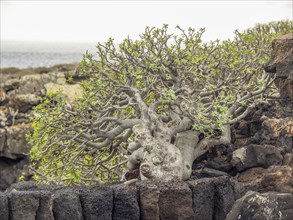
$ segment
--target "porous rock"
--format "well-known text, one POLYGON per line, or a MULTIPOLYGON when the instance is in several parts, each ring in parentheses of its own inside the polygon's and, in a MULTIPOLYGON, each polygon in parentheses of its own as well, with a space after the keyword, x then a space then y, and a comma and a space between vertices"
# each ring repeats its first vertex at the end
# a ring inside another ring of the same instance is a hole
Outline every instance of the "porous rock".
POLYGON ((36 182, 32 181, 22 181, 20 182, 11 184, 11 186, 5 190, 7 191, 5 192, 9 193, 14 190, 19 191, 34 191, 38 189, 38 184, 37 186, 36 182))
POLYGON ((211 220, 213 219, 214 202, 215 190, 214 181, 213 183, 213 178, 202 178, 202 179, 190 181, 187 182, 192 191, 193 197, 193 204, 192 204, 194 212, 194 219, 211 220))
POLYGON ((274 191, 288 193, 293 193, 293 171, 292 167, 285 165, 281 166, 272 166, 267 169, 259 167, 252 168, 245 171, 239 174, 237 178, 238 182, 255 186, 257 189, 257 191, 263 192, 274 191))
POLYGON ((15 160, 3 157, 2 157, 0 161, 0 190, 4 190, 10 186, 11 184, 16 182, 21 174, 26 164, 28 164, 28 160, 26 159, 19 159, 15 160))
POLYGON ((252 111, 246 118, 242 120, 235 124, 232 129, 234 147, 237 149, 251 144, 266 145, 272 145, 290 153, 293 148, 293 102, 289 100, 269 100, 258 105, 252 111))
POLYGON ((8 199, 5 193, 0 192, 0 219, 3 220, 8 220, 9 218, 9 212, 8 203, 8 199))
POLYGON ((18 219, 27 220, 31 220, 36 219, 37 213, 37 211, 39 207, 39 196, 40 198, 39 192, 33 191, 19 191, 13 190, 9 195, 10 217, 11 220, 20 220, 18 219))
MULTIPOLYGON (((255 182, 240 182, 236 179, 232 179, 230 180, 233 187, 235 200, 237 200, 244 196, 248 191, 258 191, 258 186, 253 183, 255 182)), ((253 167, 252 169, 254 169, 253 167)))
POLYGON ((271 145, 260 145, 250 144, 252 145, 245 146, 238 149, 233 152, 233 156, 232 163, 236 168, 239 172, 249 168, 256 167, 258 166, 266 168, 272 165, 280 164, 282 162, 283 158, 279 149, 271 145))
POLYGON ((267 171, 263 177, 261 181, 261 191, 275 191, 280 192, 289 193, 293 194, 293 168, 289 166, 273 166, 266 170, 267 171))
POLYGON ((31 128, 30 124, 26 124, 24 125, 18 125, 7 127, 7 135, 6 144, 7 142, 6 149, 6 157, 13 159, 15 159, 19 157, 26 157, 28 154, 30 149, 25 138, 25 134, 29 132, 31 128))
POLYGON ((159 202, 158 200, 159 208, 159 213, 160 219, 164 219, 177 220, 181 219, 190 220, 194 219, 194 214, 192 206, 192 192, 191 190, 186 183, 180 181, 180 182, 175 181, 174 183, 169 182, 168 184, 162 185, 158 188, 160 188, 159 202))
POLYGON ((225 219, 226 216, 231 209, 235 201, 235 199, 232 185, 228 177, 217 177, 219 178, 215 178, 215 183, 214 181, 215 187, 215 191, 214 208, 215 206, 214 213, 214 219, 216 220, 220 220, 225 219))
POLYGON ((6 92, 8 91, 17 89, 19 87, 20 83, 19 79, 11 79, 4 81, 2 85, 3 90, 6 92))
POLYGON ((140 201, 141 215, 141 219, 146 220, 160 220, 159 213, 159 204, 158 206, 160 190, 159 189, 155 184, 147 181, 143 181, 140 185, 139 183, 138 185, 140 196, 140 201))
POLYGON ((132 220, 139 220, 140 218, 139 198, 139 194, 138 190, 134 187, 129 186, 131 187, 124 188, 126 187, 118 187, 114 188, 114 200, 113 219, 116 220, 127 220, 125 219, 132 220))
POLYGON ((283 165, 287 165, 293 168, 293 153, 288 153, 284 155, 283 165))
POLYGON ((43 94, 44 90, 44 85, 43 81, 42 76, 41 74, 35 74, 31 75, 26 75, 20 78, 20 85, 16 92, 18 93, 16 94, 28 94, 45 95, 43 94))
POLYGON ((113 191, 111 188, 101 187, 91 187, 93 188, 88 188, 80 192, 80 199, 83 211, 83 215, 86 220, 94 220, 99 219, 108 220, 112 220, 113 200, 113 191))
POLYGON ((53 201, 51 192, 47 191, 42 191, 40 192, 39 207, 37 213, 36 219, 39 220, 54 220, 53 209, 53 201))
POLYGON ((280 90, 280 98, 293 98, 293 33, 288 33, 290 34, 282 35, 273 40, 272 45, 273 51, 272 49, 271 59, 269 63, 264 67, 267 72, 277 73, 277 77, 275 83, 280 90))
POLYGON ((234 202, 235 201, 233 188, 231 183, 228 177, 215 177, 213 178, 203 178, 198 180, 188 181, 189 187, 191 188, 193 196, 193 205, 194 215, 195 215, 194 219, 199 219, 208 220, 217 219, 215 220, 225 219, 225 217, 231 209, 234 202))
POLYGON ((6 130, 1 128, 0 129, 0 154, 1 156, 1 152, 5 150, 4 149, 6 142, 6 130))
POLYGON ((0 128, 3 127, 1 128, 5 127, 6 124, 8 120, 7 114, 8 110, 8 108, 0 106, 0 128))
POLYGON ((288 110, 288 114, 292 116, 280 118, 275 118, 267 119, 263 121, 261 127, 260 136, 256 136, 256 138, 262 139, 262 143, 264 144, 268 143, 269 144, 273 144, 274 146, 278 146, 285 150, 285 151, 290 152, 293 148, 293 113, 292 111, 293 109, 291 105, 291 114, 288 110))
POLYGON ((74 101, 82 97, 82 87, 78 84, 69 85, 71 84, 65 84, 65 82, 61 84, 54 83, 50 82, 50 83, 45 84, 46 92, 47 94, 51 92, 55 92, 59 90, 61 90, 63 95, 66 97, 68 102, 72 104, 74 101))
POLYGON ((192 191, 185 182, 174 180, 175 181, 163 182, 156 182, 144 181, 137 184, 140 194, 141 219, 157 220, 162 219, 178 220, 181 219, 194 219, 194 214, 192 206, 192 191))
POLYGON ((237 219, 242 220, 254 219, 272 220, 280 219, 285 220, 291 220, 293 215, 293 195, 289 193, 279 193, 273 192, 261 193, 249 191, 241 198, 236 201, 228 215, 227 214, 226 220, 233 220, 237 219))
POLYGON ((62 189, 57 191, 56 191, 53 196, 53 210, 54 218, 60 220, 83 220, 82 208, 80 202, 78 193, 73 191, 74 190, 66 189, 62 189))
POLYGON ((269 134, 275 138, 280 136, 281 135, 289 137, 293 137, 293 117, 285 117, 287 118, 278 119, 276 118, 264 120, 262 124, 262 127, 267 128, 267 130, 271 133, 269 134))
POLYGON ((293 33, 287 33, 289 34, 282 35, 274 39, 272 43, 272 49, 271 57, 270 61, 266 64, 265 69, 267 72, 278 73, 278 76, 282 77, 283 76, 290 77, 290 75, 292 79, 293 75, 292 63, 293 57, 292 58, 293 53, 293 33))
POLYGON ((41 99, 41 97, 34 94, 19 94, 14 97, 14 102, 16 102, 18 104, 19 108, 19 112, 27 112, 27 111, 32 109, 33 106, 35 106, 40 103, 41 99))

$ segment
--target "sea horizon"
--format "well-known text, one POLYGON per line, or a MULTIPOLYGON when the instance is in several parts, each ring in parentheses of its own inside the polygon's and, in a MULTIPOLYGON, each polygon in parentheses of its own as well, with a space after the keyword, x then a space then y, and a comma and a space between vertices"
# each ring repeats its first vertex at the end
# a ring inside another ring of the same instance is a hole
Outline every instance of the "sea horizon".
POLYGON ((82 42, 53 42, 21 41, 5 40, 1 40, 1 45, 0 49, 1 51, 0 68, 7 68, 11 67, 20 68, 48 67, 50 67, 58 64, 79 63, 82 59, 86 51, 95 52, 95 47, 97 43, 89 42, 84 43, 82 42))

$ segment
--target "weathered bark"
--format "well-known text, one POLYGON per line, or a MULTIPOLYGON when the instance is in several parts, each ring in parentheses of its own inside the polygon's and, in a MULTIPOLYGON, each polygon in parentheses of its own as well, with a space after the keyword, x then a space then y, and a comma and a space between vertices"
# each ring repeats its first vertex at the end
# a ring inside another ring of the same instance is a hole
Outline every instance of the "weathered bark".
POLYGON ((199 140, 199 133, 191 130, 183 132, 179 133, 178 133, 176 137, 175 144, 180 151, 184 159, 183 166, 184 171, 183 176, 183 180, 187 179, 191 176, 192 168, 193 161, 198 157, 205 153, 206 151, 205 149, 198 151, 197 147, 199 140))
POLYGON ((176 178, 181 179, 183 178, 184 170, 183 163, 184 165, 184 159, 179 149, 175 145, 168 143, 164 141, 160 141, 155 139, 153 139, 146 143, 144 147, 144 155, 142 162, 140 166, 140 173, 141 179, 163 179, 164 181, 168 181, 176 178))
POLYGON ((170 143, 170 138, 166 136, 156 134, 155 137, 151 134, 146 126, 142 125, 137 125, 132 128, 136 136, 136 142, 130 145, 130 150, 135 149, 132 154, 129 158, 128 165, 128 169, 131 169, 135 167, 140 163, 140 173, 141 179, 163 179, 164 181, 168 181, 177 178, 182 179, 184 171, 183 166, 183 158, 181 153, 179 149, 174 145, 170 143))
POLYGON ((199 141, 199 133, 191 130, 184 131, 177 134, 174 145, 171 143, 171 139, 169 135, 168 129, 158 129, 161 131, 154 134, 151 133, 147 126, 141 124, 133 126, 133 131, 136 137, 135 142, 130 144, 128 149, 131 153, 127 166, 130 171, 140 166, 140 175, 141 179, 158 180, 169 181, 175 179, 185 180, 189 178, 191 174, 193 161, 200 156, 207 152, 210 146, 222 143, 226 144, 230 142, 230 126, 226 126, 223 132, 223 137, 206 139, 199 141))

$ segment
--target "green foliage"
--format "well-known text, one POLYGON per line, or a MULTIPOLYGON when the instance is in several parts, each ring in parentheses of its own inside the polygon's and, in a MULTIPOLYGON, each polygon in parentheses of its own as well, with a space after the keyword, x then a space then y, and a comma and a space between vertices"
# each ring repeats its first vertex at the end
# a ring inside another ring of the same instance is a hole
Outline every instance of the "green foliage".
POLYGON ((83 117, 90 117, 91 121, 97 119, 97 116, 93 114, 89 115, 91 107, 85 104, 93 101, 91 97, 90 100, 87 96, 91 88, 86 82, 81 83, 85 89, 83 98, 72 107, 81 114, 79 115, 69 113, 68 103, 62 95, 61 91, 54 93, 48 94, 47 98, 39 105, 34 110, 35 115, 33 124, 34 132, 26 137, 32 146, 30 153, 31 164, 35 173, 34 178, 37 182, 55 184, 77 185, 84 184, 94 184, 109 181, 118 181, 116 172, 120 169, 124 167, 125 162, 121 161, 121 157, 112 157, 113 153, 111 149, 106 147, 99 150, 91 149, 85 145, 85 142, 81 142, 76 139, 84 131, 86 131, 89 124, 83 123, 83 117), (115 172, 109 173, 111 166, 115 166, 115 172), (75 126, 71 131, 71 126, 75 126), (103 169, 104 165, 107 169, 103 169), (76 141, 72 142, 73 138, 76 141), (111 157, 107 162, 108 157, 111 157), (104 159, 105 162, 101 163, 104 159))
POLYGON ((167 33, 168 25, 158 28, 147 27, 139 40, 126 39, 116 47, 112 38, 103 44, 97 45, 97 61, 91 53, 86 53, 80 64, 79 75, 87 78, 80 83, 83 89, 83 97, 74 103, 68 103, 60 91, 49 95, 43 102, 34 109, 35 115, 33 124, 34 132, 27 137, 32 147, 30 155, 35 173, 34 177, 38 182, 53 183, 63 183, 69 185, 93 184, 98 183, 119 181, 123 175, 127 158, 126 148, 129 141, 134 139, 131 128, 122 129, 117 121, 142 118, 142 112, 138 105, 139 100, 134 96, 133 91, 140 91, 142 101, 148 106, 154 106, 157 114, 164 117, 170 113, 189 118, 193 124, 193 129, 211 135, 216 131, 222 130, 223 126, 239 116, 235 109, 242 113, 241 109, 246 107, 269 94, 268 92, 260 96, 257 92, 269 86, 268 81, 271 77, 264 78, 263 66, 269 59, 272 38, 282 33, 287 33, 293 30, 291 21, 281 21, 256 26, 243 32, 235 31, 235 36, 233 40, 202 42, 201 38, 205 30, 201 29, 197 31, 191 28, 186 31, 177 26, 181 34, 177 35, 167 33), (108 134, 117 133, 114 138, 108 134))

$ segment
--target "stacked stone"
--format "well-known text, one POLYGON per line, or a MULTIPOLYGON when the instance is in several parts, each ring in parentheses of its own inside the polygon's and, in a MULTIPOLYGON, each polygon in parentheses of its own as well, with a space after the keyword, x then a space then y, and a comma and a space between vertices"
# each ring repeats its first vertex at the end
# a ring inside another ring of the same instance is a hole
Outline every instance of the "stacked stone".
POLYGON ((28 163, 28 156, 30 148, 25 138, 25 135, 32 130, 31 125, 32 108, 40 103, 41 99, 49 92, 53 90, 62 89, 71 102, 77 94, 75 93, 81 94, 81 89, 79 85, 70 85, 66 83, 66 77, 64 72, 51 72, 44 74, 39 73, 27 75, 21 75, 5 73, 5 75, 1 72, 0 79, 1 79, 0 84, 0 190, 4 190, 13 183, 17 182, 20 175, 30 177, 27 167, 28 163))
POLYGON ((265 66, 265 71, 273 73, 277 73, 276 84, 280 90, 280 94, 281 98, 289 99, 293 99, 293 33, 291 33, 284 35, 280 36, 275 39, 274 40, 272 44, 273 49, 270 62, 265 66))
POLYGON ((181 220, 186 220, 201 219, 201 220, 270 219, 290 220, 293 214, 293 195, 289 193, 283 193, 271 192, 263 193, 248 191, 236 201, 239 193, 231 179, 227 177, 216 177, 212 178, 205 178, 183 182, 172 181, 168 183, 158 182, 139 181, 135 184, 129 185, 120 184, 110 187, 101 186, 85 187, 77 187, 37 186, 31 182, 27 182, 15 184, 3 193, 0 192, 0 220, 29 220, 33 219, 40 220, 59 220, 63 219, 78 220, 88 219, 93 220, 101 219, 106 220, 181 220))

